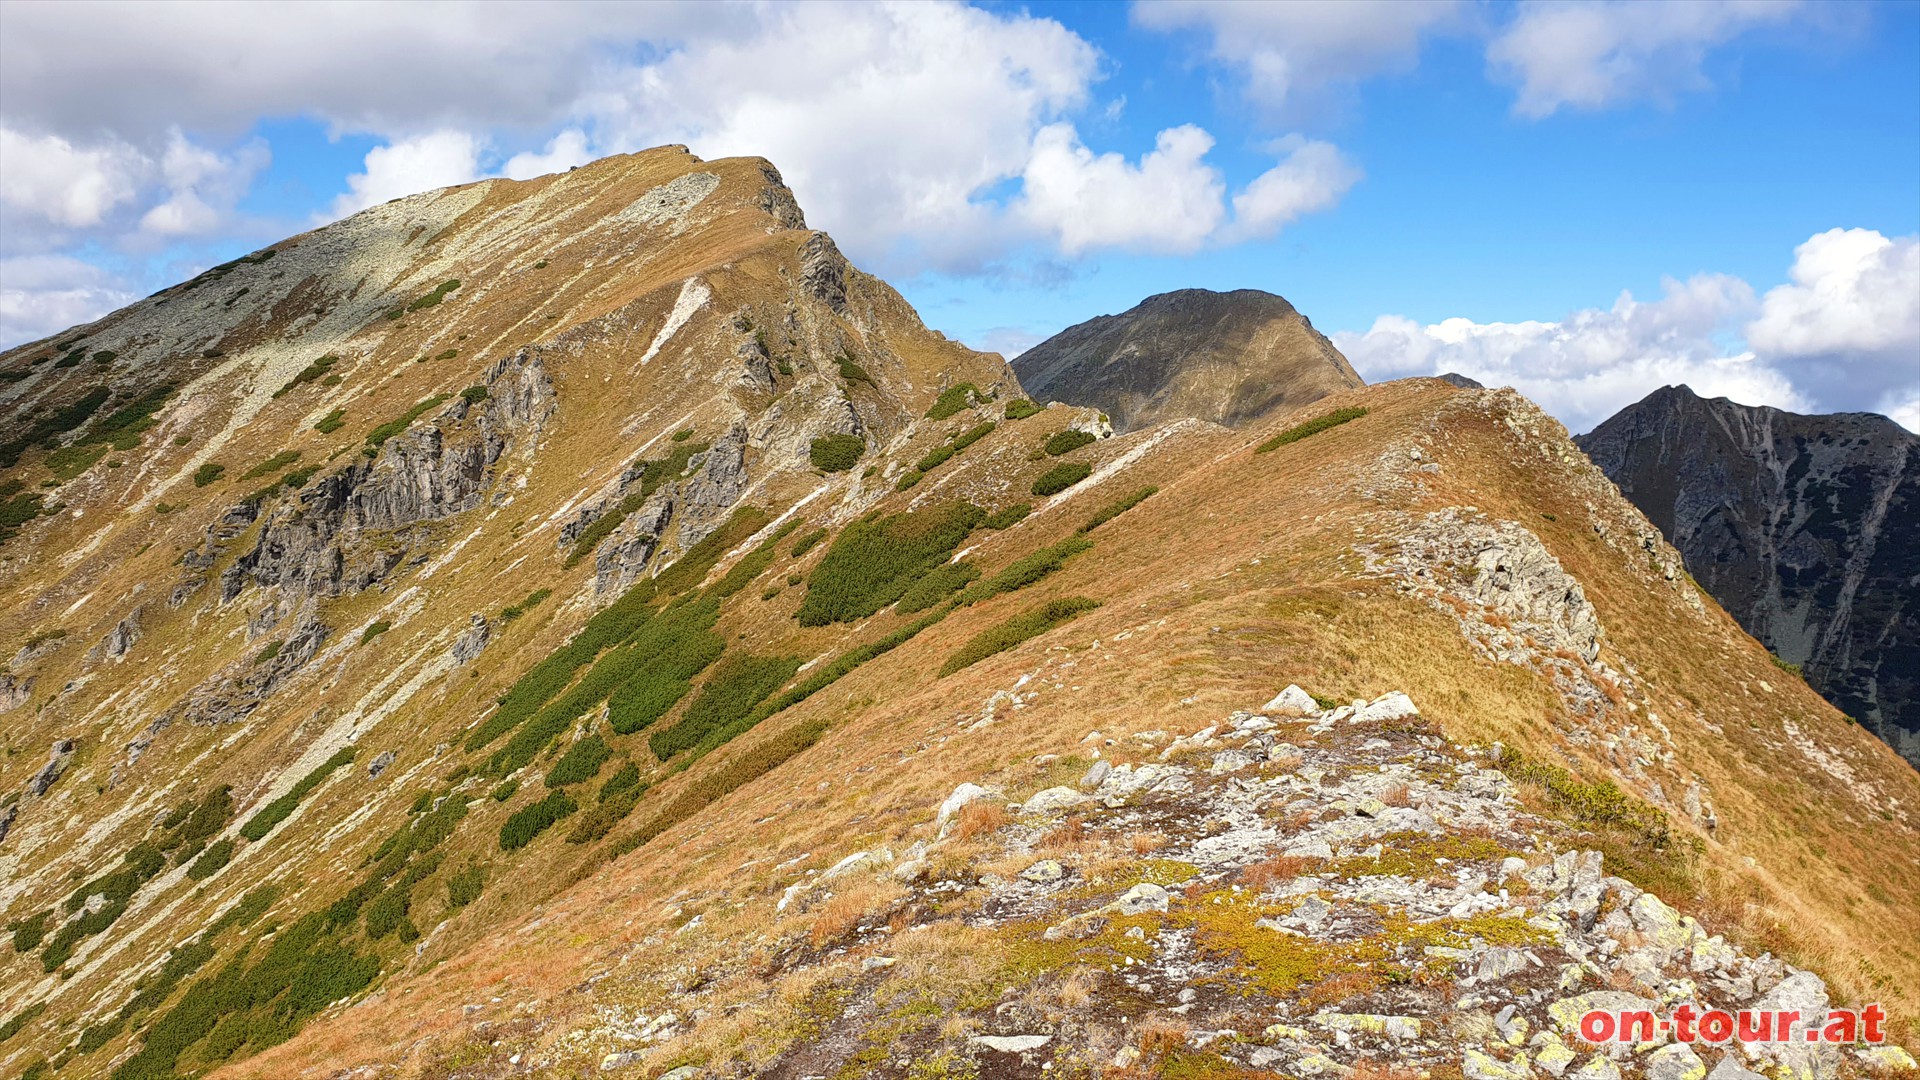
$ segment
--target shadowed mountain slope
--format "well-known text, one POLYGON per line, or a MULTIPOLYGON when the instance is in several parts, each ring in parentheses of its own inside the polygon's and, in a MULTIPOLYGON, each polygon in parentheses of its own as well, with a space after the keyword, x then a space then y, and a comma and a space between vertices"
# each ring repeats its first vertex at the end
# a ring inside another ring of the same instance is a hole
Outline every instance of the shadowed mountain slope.
POLYGON ((1920 582, 1920 439, 1884 417, 1863 413, 1808 416, 1701 397, 1682 386, 1662 388, 1575 440, 1681 552, 1692 575, 1782 661, 1800 667, 1813 687, 1920 767, 1920 609, 1914 597, 1920 582))
POLYGON ((1024 387, 1040 401, 1055 400, 1096 407, 1108 415, 1119 432, 1184 418, 1203 419, 1235 428, 1272 412, 1296 408, 1335 392, 1364 384, 1337 349, 1283 298, 1253 289, 1224 292, 1190 289, 1151 296, 1125 313, 1094 318, 1064 330, 1021 354, 1013 363, 1024 387))

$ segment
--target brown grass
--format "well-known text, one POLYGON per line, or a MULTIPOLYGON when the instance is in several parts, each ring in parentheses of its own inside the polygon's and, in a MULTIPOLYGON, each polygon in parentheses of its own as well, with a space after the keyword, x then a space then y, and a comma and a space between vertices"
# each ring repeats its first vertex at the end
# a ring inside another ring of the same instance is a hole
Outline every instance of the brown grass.
POLYGON ((954 838, 962 843, 978 837, 996 832, 1005 827, 1011 820, 1001 803, 977 800, 964 806, 955 818, 954 838))
POLYGON ((1305 856, 1291 856, 1282 854, 1250 865, 1240 871, 1239 880, 1245 886, 1256 891, 1264 891, 1273 885, 1292 880, 1308 869, 1318 864, 1320 860, 1305 856))

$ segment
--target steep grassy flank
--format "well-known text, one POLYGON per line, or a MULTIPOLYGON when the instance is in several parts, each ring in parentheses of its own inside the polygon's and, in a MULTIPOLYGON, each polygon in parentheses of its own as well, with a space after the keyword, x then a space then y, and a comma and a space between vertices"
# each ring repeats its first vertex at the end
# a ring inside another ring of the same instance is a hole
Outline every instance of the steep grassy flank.
POLYGON ((289 817, 302 799, 321 784, 335 771, 353 761, 355 754, 354 747, 344 747, 306 775, 287 792, 258 811, 241 827, 240 834, 250 841, 259 842, 277 825, 289 817))
POLYGON ((943 663, 939 673, 944 677, 997 653, 1010 649, 1100 606, 1099 602, 1083 597, 1071 597, 1051 601, 1031 611, 1013 617, 974 636, 943 663))
POLYGON ((1139 489, 1104 507, 1076 530, 1079 534, 1087 534, 1136 506, 1158 492, 1158 487, 1150 485, 1139 489))
POLYGON ((900 598, 917 577, 943 562, 966 538, 986 515, 980 508, 962 502, 882 517, 862 519, 844 528, 808 580, 808 591, 796 615, 802 626, 817 626, 866 618, 900 598))
POLYGON ((639 483, 612 508, 585 528, 577 538, 564 564, 570 568, 584 559, 633 512, 637 510, 666 482, 684 477, 691 458, 710 449, 708 444, 676 439, 671 452, 664 458, 635 463, 640 470, 639 483))

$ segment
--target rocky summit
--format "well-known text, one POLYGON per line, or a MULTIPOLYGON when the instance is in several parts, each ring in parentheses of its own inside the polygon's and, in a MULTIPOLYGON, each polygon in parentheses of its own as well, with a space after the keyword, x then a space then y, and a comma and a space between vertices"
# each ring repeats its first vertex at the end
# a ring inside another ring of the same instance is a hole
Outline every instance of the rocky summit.
POLYGON ((808 223, 773 164, 661 148, 527 181, 493 180, 406 197, 225 263, 100 320, 0 354, 0 741, 0 1076, 144 1078, 881 1077, 1817 1078, 1903 1076, 1920 1008, 1920 773, 1806 685, 1689 576, 1685 558, 1552 419, 1514 392, 1425 378, 1365 387, 1290 305, 1266 294, 1175 294, 1143 304, 1161 330, 1082 334, 1141 350, 1047 373, 948 341, 808 223), (1884 1006, 1891 1044, 1585 1043, 1577 1021, 1588 1008, 1668 1010, 1884 1006))
POLYGON ((1920 768, 1920 611, 1915 608, 1914 583, 1920 580, 1920 438, 1875 414, 1803 415, 1698 396, 1682 385, 1658 390, 1576 441, 1680 551, 1691 574, 1747 629, 1839 709, 1859 720, 1920 768))
POLYGON ((1335 392, 1362 386, 1363 381, 1329 340, 1284 298, 1256 290, 1223 292, 1191 288, 1149 297, 1127 312, 1095 318, 1068 328, 1020 354, 1013 363, 1023 386, 1039 400, 1055 399, 1101 409, 1121 432, 1181 419, 1201 419, 1236 428, 1267 414, 1297 408, 1335 392))

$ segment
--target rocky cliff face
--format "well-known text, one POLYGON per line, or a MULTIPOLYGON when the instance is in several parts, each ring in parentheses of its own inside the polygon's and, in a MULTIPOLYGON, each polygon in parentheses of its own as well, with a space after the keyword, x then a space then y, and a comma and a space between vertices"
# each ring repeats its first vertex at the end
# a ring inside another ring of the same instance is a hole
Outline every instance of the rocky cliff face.
POLYGON ((1920 567, 1920 438, 1874 414, 1801 415, 1698 396, 1680 385, 1661 389, 1575 440, 1683 554, 1687 568, 1706 590, 1784 662, 1798 666, 1810 684, 1837 707, 1867 725, 1909 760, 1920 766, 1920 567))
POLYGON ((1201 419, 1236 427, 1274 411, 1296 408, 1332 393, 1364 384, 1339 351, 1283 298, 1256 290, 1217 291, 1190 289, 1151 296, 1125 313, 1098 317, 1069 328, 1026 351, 1013 362, 1022 384, 1038 401, 1057 400, 1096 407, 1108 414, 1118 432, 1184 418, 1201 419))

